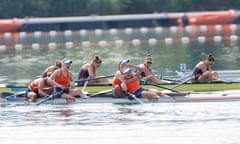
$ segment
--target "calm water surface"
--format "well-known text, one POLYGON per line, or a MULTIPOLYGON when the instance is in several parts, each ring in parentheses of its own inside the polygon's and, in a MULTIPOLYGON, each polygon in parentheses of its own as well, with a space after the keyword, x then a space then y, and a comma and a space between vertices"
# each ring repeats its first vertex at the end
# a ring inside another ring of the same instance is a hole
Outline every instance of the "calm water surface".
POLYGON ((4 107, 0 108, 0 134, 1 144, 9 144, 21 142, 28 144, 57 143, 61 144, 68 143, 76 144, 79 143, 109 143, 120 144, 124 143, 133 144, 146 144, 173 143, 191 143, 232 144, 240 143, 240 115, 239 108, 240 104, 237 102, 228 102, 226 103, 203 103, 161 104, 128 105, 98 104, 66 105, 61 105, 55 106, 47 105, 24 107, 26 106, 12 107, 4 107))

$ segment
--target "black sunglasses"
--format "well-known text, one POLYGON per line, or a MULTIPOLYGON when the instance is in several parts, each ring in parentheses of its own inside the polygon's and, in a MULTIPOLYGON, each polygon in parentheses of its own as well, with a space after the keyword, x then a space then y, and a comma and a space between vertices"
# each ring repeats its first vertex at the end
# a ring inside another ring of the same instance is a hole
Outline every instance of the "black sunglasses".
POLYGON ((147 64, 152 64, 152 62, 147 62, 147 64))

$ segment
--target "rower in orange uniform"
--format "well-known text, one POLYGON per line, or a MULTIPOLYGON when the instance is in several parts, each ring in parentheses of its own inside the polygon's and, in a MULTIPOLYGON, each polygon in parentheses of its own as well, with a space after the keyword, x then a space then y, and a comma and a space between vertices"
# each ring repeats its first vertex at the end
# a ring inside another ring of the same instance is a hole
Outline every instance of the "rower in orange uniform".
POLYGON ((125 97, 127 92, 122 89, 126 89, 126 85, 123 75, 124 70, 130 67, 136 68, 138 67, 129 63, 131 61, 127 60, 122 60, 119 62, 118 69, 116 72, 112 82, 112 92, 115 97, 125 97))
POLYGON ((131 69, 125 69, 124 72, 124 78, 126 83, 127 89, 122 89, 125 91, 129 92, 133 94, 138 98, 142 98, 143 97, 147 98, 151 101, 155 101, 158 100, 159 97, 164 97, 168 98, 169 96, 163 93, 162 92, 155 89, 146 89, 142 88, 139 82, 139 80, 136 76, 135 73, 132 72, 131 69))
POLYGON ((75 102, 75 96, 79 96, 82 98, 89 98, 89 97, 85 95, 82 91, 83 90, 78 89, 74 89, 75 85, 73 80, 71 71, 69 70, 72 63, 73 62, 69 59, 66 58, 62 60, 62 67, 54 72, 48 79, 48 82, 54 85, 54 98, 64 98, 68 101, 66 102, 75 102), (70 89, 69 87, 70 85, 70 89))
POLYGON ((53 86, 47 82, 48 77, 53 73, 49 72, 48 72, 46 77, 42 78, 39 78, 32 81, 29 85, 25 93, 25 97, 28 99, 29 97, 31 100, 31 102, 36 102, 37 98, 46 97, 52 94, 53 90, 53 86))

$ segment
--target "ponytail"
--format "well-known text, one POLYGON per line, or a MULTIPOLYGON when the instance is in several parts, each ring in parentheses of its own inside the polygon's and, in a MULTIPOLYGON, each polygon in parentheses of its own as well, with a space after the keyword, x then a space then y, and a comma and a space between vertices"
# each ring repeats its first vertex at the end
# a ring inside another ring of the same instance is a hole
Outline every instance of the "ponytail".
POLYGON ((205 58, 209 61, 210 61, 214 62, 215 60, 213 55, 211 54, 207 54, 209 55, 205 58))

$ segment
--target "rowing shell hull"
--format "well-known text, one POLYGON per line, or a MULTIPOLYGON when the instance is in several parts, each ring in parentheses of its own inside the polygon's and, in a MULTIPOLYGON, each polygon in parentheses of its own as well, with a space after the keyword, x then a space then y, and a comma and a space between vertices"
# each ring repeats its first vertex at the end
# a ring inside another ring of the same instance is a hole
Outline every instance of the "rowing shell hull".
MULTIPOLYGON (((168 95, 172 95, 168 98, 159 98, 159 99, 156 103, 180 103, 199 102, 225 102, 236 101, 240 101, 240 91, 233 91, 229 92, 216 92, 196 93, 173 93, 168 95)), ((67 103, 65 99, 55 99, 47 101, 43 104, 55 104, 53 105, 60 104, 69 104, 88 103, 104 103, 123 104, 138 104, 139 102, 135 100, 131 100, 127 98, 113 98, 109 96, 107 97, 102 96, 104 97, 93 97, 86 99, 78 98, 77 97, 75 102, 71 103, 67 103)), ((10 104, 27 104, 27 103, 24 98, 7 98, 9 99, 4 99, 0 100, 1 103, 10 104)), ((144 103, 148 103, 152 102, 145 98, 140 98, 140 100, 144 103)), ((39 102, 45 99, 42 98, 37 100, 39 102)))

